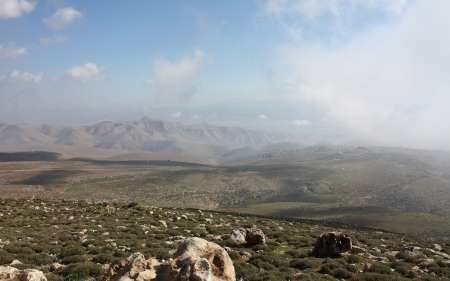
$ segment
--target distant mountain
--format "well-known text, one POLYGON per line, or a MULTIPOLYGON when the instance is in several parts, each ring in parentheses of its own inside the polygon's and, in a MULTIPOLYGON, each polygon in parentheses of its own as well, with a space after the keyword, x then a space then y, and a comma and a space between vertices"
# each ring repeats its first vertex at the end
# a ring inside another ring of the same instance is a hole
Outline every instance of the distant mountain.
POLYGON ((14 147, 29 147, 29 150, 56 145, 60 148, 66 146, 81 148, 92 148, 121 151, 142 151, 154 153, 189 155, 195 155, 199 157, 211 157, 218 158, 234 150, 249 147, 255 148, 280 144, 301 145, 302 140, 299 136, 282 133, 272 133, 247 129, 239 127, 216 126, 208 123, 189 125, 160 120, 156 120, 149 117, 145 117, 139 121, 107 121, 88 126, 67 126, 43 124, 16 124, 0 123, 0 147, 6 147, 10 150, 14 150, 14 147))

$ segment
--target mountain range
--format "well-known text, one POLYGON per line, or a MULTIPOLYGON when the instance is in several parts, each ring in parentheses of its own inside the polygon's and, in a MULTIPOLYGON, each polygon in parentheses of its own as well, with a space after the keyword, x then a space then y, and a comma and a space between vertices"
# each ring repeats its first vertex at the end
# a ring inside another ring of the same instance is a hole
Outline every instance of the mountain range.
POLYGON ((100 157, 129 154, 134 152, 145 153, 175 155, 189 155, 201 158, 216 159, 223 157, 230 157, 235 150, 239 155, 246 151, 251 151, 255 148, 273 148, 273 145, 280 145, 285 144, 291 147, 302 147, 313 144, 318 141, 313 136, 288 134, 279 132, 273 133, 246 129, 241 127, 232 127, 220 126, 204 123, 189 125, 185 124, 153 119, 147 116, 138 121, 105 121, 93 125, 81 126, 70 126, 26 123, 18 124, 0 123, 0 152, 43 150, 67 154, 100 157))

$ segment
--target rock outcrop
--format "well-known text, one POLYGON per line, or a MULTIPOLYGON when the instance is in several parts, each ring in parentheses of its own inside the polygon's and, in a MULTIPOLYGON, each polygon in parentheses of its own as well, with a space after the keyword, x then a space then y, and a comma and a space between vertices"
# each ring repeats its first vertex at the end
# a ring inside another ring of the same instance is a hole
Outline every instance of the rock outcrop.
POLYGON ((200 238, 188 238, 179 244, 176 254, 176 259, 170 264, 170 269, 165 271, 163 281, 195 280, 198 281, 235 281, 235 272, 233 264, 228 254, 223 248, 216 244, 200 238))
POLYGON ((5 281, 47 281, 46 277, 44 276, 43 272, 35 269, 30 269, 20 270, 13 267, 7 266, 0 266, 0 280, 5 281))
POLYGON ((352 242, 351 238, 346 235, 339 232, 327 232, 329 233, 324 233, 318 236, 312 253, 316 256, 324 257, 346 252, 352 250, 352 242))
POLYGON ((231 234, 231 238, 237 242, 246 242, 246 238, 245 240, 246 234, 246 230, 244 228, 240 228, 238 229, 234 229, 231 234))
POLYGON ((133 280, 138 281, 147 281, 154 280, 163 268, 156 259, 150 259, 146 260, 144 256, 138 252, 133 254, 126 259, 117 264, 110 266, 100 280, 103 281, 133 280))
POLYGON ((176 258, 168 265, 162 265, 155 259, 147 259, 140 253, 136 253, 132 255, 118 264, 111 266, 100 279, 102 281, 178 281, 186 280, 201 281, 235 281, 235 272, 233 264, 228 254, 223 248, 216 244, 200 238, 188 238, 181 242, 178 247, 176 254, 176 258))
POLYGON ((266 241, 266 238, 262 230, 255 228, 251 228, 246 230, 246 234, 245 239, 248 245, 251 246, 257 245, 262 244, 260 245, 265 245, 266 241))

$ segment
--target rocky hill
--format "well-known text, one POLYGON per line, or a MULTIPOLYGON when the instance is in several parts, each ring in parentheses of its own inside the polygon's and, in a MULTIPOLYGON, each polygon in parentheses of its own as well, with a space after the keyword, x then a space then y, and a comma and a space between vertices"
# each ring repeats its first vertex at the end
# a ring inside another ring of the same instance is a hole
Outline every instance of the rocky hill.
MULTIPOLYGON (((159 208, 133 203, 109 203, 93 204, 82 201, 67 201, 15 200, 1 200, 0 215, 0 278, 17 274, 35 272, 23 269, 35 269, 43 272, 48 281, 61 280, 94 280, 103 276, 102 280, 154 280, 150 269, 167 268, 175 274, 180 274, 191 265, 181 266, 185 263, 196 262, 191 253, 201 251, 198 266, 204 267, 203 276, 207 276, 207 259, 215 275, 226 271, 228 256, 232 262, 235 276, 222 279, 195 279, 200 280, 362 280, 435 280, 450 278, 450 248, 445 241, 414 237, 366 228, 359 228, 341 224, 302 220, 284 220, 265 217, 191 209, 159 208), (214 249, 211 257, 207 255, 208 250, 202 247, 214 249), (321 248, 319 244, 328 245, 328 248, 321 248), (221 246, 225 251, 218 248, 213 244, 221 246)), ((159 280, 173 280, 168 277, 159 280)))

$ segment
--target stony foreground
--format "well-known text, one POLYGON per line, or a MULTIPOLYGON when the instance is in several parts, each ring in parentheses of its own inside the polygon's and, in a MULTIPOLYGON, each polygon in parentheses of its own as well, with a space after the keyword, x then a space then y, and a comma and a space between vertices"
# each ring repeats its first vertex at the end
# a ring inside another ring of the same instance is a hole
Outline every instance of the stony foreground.
POLYGON ((365 280, 431 280, 449 277, 450 249, 446 241, 440 241, 322 222, 285 220, 237 214, 228 214, 189 209, 171 209, 151 207, 133 203, 129 204, 113 203, 92 204, 84 202, 23 200, 2 200, 0 207, 0 280, 84 280, 88 279, 115 280, 206 280, 210 281, 257 280, 334 280, 338 279, 365 280), (125 276, 131 260, 140 265, 141 270, 125 276), (33 271, 33 278, 25 274, 33 271))

